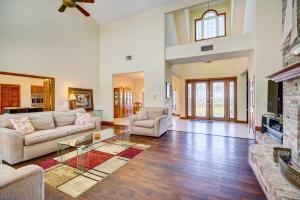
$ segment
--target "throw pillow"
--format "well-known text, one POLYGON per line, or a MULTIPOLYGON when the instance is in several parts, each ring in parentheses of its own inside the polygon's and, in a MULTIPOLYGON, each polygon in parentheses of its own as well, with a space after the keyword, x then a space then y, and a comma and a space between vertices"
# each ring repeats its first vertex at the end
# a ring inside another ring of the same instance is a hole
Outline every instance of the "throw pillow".
POLYGON ((75 124, 78 125, 83 125, 91 122, 91 117, 89 113, 78 113, 80 112, 76 113, 76 119, 75 124))
POLYGON ((15 130, 16 130, 22 134, 23 135, 25 135, 33 133, 35 130, 30 120, 28 119, 30 118, 25 117, 23 118, 19 118, 9 119, 15 130))
POLYGON ((137 120, 139 121, 144 120, 148 120, 148 115, 147 111, 143 110, 142 110, 138 112, 137 116, 137 120))

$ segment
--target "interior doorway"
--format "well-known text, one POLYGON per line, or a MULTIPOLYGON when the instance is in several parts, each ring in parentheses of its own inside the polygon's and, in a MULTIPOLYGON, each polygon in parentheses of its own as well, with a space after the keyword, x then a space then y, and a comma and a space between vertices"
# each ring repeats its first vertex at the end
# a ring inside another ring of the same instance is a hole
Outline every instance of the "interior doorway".
POLYGON ((202 120, 225 121, 236 121, 237 115, 237 77, 227 77, 225 78, 197 79, 186 80, 186 114, 187 118, 197 120, 202 120))
POLYGON ((55 78, 51 77, 47 77, 34 75, 14 73, 10 72, 4 72, 0 71, 0 114, 2 114, 9 109, 14 108, 39 108, 45 111, 51 111, 55 110, 55 78))
POLYGON ((114 124, 119 125, 129 125, 129 117, 134 114, 135 114, 143 107, 144 103, 144 72, 134 72, 136 73, 117 74, 113 76, 113 93, 114 103, 113 107, 114 111, 113 110, 114 116, 114 124))

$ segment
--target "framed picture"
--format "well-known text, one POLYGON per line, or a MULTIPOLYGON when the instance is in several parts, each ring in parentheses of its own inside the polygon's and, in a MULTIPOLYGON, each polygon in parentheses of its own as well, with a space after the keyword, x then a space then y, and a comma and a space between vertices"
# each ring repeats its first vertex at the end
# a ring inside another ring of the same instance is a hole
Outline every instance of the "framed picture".
POLYGON ((166 82, 166 97, 167 99, 171 99, 172 97, 172 84, 170 82, 166 82))
POLYGON ((70 109, 84 108, 86 111, 90 111, 94 110, 93 99, 93 91, 92 89, 74 88, 68 88, 69 100, 69 105, 70 109))

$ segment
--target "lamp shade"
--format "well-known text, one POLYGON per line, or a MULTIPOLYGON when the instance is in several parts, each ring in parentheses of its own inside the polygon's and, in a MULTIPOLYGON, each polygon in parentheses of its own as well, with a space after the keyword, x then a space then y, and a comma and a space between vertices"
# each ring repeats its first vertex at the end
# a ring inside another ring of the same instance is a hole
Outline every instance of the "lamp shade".
POLYGON ((72 101, 76 100, 75 94, 70 94, 69 96, 69 100, 72 101))

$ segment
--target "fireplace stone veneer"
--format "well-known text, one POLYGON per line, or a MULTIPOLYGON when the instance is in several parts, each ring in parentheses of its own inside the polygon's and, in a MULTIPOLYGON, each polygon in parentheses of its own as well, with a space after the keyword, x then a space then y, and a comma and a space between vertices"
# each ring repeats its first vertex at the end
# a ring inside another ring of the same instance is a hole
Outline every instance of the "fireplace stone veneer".
MULTIPOLYGON (((298 153, 300 146, 300 62, 285 68, 267 77, 272 80, 278 82, 283 81, 283 146, 292 149, 292 158, 295 164, 300 168, 300 161, 298 153)), ((273 161, 273 146, 281 146, 281 144, 262 143, 264 144, 255 144, 250 146, 249 151, 249 162, 260 184, 269 200, 300 200, 300 189, 295 186, 291 183, 282 175, 279 165, 273 161)))
POLYGON ((298 152, 300 148, 300 78, 284 81, 283 88, 283 142, 283 146, 286 147, 291 148, 292 152, 292 158, 296 165, 297 164, 299 168, 300 166, 300 161, 299 157, 298 152))
POLYGON ((283 81, 283 146, 286 147, 291 148, 292 152, 292 159, 299 168, 300 166, 300 161, 298 152, 300 148, 300 62, 295 64, 287 67, 267 77, 272 80, 278 82, 283 81))

